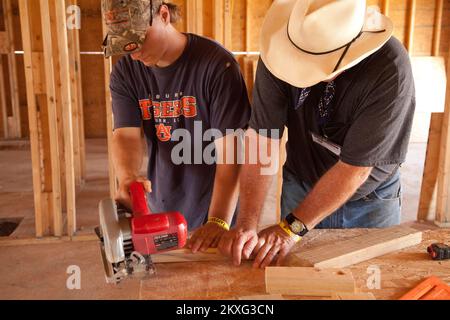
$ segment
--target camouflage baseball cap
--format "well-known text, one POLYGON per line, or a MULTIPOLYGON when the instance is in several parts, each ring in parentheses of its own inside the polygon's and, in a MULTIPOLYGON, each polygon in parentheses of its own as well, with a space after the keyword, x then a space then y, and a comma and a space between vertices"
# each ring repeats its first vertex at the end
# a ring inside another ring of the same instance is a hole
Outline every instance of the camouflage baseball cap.
POLYGON ((146 31, 149 26, 151 17, 151 0, 102 0, 102 12, 107 34, 103 44, 105 56, 107 58, 113 55, 127 54, 135 52, 141 48, 146 36, 146 31))

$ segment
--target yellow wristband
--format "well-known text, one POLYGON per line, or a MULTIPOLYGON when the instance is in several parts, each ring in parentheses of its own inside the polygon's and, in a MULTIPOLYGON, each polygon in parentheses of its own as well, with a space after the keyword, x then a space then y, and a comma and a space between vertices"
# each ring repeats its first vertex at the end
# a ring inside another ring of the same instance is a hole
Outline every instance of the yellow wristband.
POLYGON ((209 223, 213 223, 218 225, 227 231, 231 230, 230 229, 230 227, 228 223, 223 220, 219 218, 213 217, 209 217, 208 222, 209 223))
POLYGON ((303 238, 291 231, 287 223, 286 224, 285 220, 284 220, 280 222, 279 226, 293 239, 296 243, 300 241, 303 238))

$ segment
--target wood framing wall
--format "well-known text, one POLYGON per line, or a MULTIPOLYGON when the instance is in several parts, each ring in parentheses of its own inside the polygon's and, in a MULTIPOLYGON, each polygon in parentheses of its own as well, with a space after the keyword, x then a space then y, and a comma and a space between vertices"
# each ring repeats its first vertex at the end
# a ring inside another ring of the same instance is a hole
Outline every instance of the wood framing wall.
MULTIPOLYGON (((272 0, 177 0, 172 2, 180 5, 182 12, 183 19, 177 26, 180 31, 194 31, 207 37, 213 38, 222 43, 229 49, 236 52, 255 51, 259 50, 260 27, 272 0), (203 14, 195 11, 200 5, 203 9, 203 14)), ((378 5, 383 10, 387 10, 395 25, 394 35, 404 42, 405 46, 410 45, 414 56, 442 55, 447 58, 450 39, 450 0, 368 0, 368 5, 378 5), (415 13, 412 19, 409 13, 415 13), (440 6, 442 14, 438 14, 440 6), (414 21, 414 27, 409 26, 414 21)), ((83 88, 81 94, 84 99, 84 106, 77 114, 84 113, 84 120, 79 124, 85 127, 80 129, 89 138, 105 138, 107 132, 104 106, 105 102, 103 60, 101 56, 102 29, 100 0, 78 0, 81 11, 80 49, 82 53, 79 65, 82 72, 83 88)), ((19 54, 16 59, 18 73, 19 99, 22 133, 25 137, 29 137, 26 104, 26 94, 23 66, 23 56, 19 54)), ((7 0, 11 2, 12 10, 15 50, 22 51, 18 0, 7 0)), ((250 61, 256 60, 255 56, 238 56, 250 91, 252 86, 254 64, 250 61)), ((0 138, 4 137, 2 122, 0 120, 0 138)), ((0 20, 3 20, 4 10, 0 10, 0 20)))
POLYGON ((53 235, 61 236, 65 233, 71 237, 76 231, 76 205, 75 201, 76 185, 81 185, 83 180, 84 154, 80 145, 84 144, 84 137, 79 135, 83 125, 79 124, 82 105, 79 73, 76 62, 79 58, 77 51, 77 35, 67 29, 66 10, 69 1, 65 0, 52 1, 46 0, 19 0, 20 23, 22 33, 23 53, 31 151, 36 225, 36 237, 53 235))
MULTIPOLYGON (((31 142, 36 212, 36 232, 37 236, 66 234, 70 236, 76 231, 75 210, 75 188, 82 185, 85 177, 85 138, 104 138, 111 135, 112 120, 108 88, 110 72, 115 60, 105 60, 100 49, 103 38, 102 16, 99 0, 1 0, 0 5, 0 109, 0 138, 13 138, 28 137, 31 142), (81 8, 81 30, 67 30, 67 7, 75 4, 81 8)), ((176 25, 180 31, 196 33, 216 40, 235 53, 251 94, 259 48, 260 28, 272 0, 175 0, 182 12, 182 20, 176 25)), ((450 42, 450 0, 367 0, 368 5, 376 5, 394 21, 394 35, 402 41, 412 56, 442 56, 448 59, 450 42)), ((448 123, 450 97, 447 101, 447 111, 443 119, 439 173, 438 218, 441 222, 449 222, 450 202, 448 195, 450 180, 448 170, 450 161, 448 123)), ((114 191, 114 175, 111 168, 111 192, 114 191)))

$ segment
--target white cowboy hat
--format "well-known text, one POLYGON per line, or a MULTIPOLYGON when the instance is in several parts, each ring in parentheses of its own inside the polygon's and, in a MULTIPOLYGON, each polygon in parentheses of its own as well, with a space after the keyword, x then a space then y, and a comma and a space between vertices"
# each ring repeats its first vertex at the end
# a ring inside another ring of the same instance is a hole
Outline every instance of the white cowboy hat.
POLYGON ((390 38, 393 32, 393 25, 391 20, 372 7, 366 9, 366 0, 275 0, 267 14, 261 31, 261 57, 268 70, 278 78, 296 87, 303 88, 312 86, 320 82, 332 79, 345 70, 354 66, 381 48, 390 38))

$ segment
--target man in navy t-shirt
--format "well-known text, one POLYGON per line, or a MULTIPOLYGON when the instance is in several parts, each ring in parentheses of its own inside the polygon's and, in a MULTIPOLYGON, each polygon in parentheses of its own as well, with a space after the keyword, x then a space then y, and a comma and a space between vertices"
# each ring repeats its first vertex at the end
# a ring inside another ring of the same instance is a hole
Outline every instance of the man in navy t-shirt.
POLYGON ((237 63, 232 54, 213 41, 191 34, 180 33, 173 26, 179 15, 176 5, 161 1, 137 0, 126 4, 113 0, 103 0, 103 8, 106 25, 109 32, 104 44, 106 56, 129 53, 118 61, 111 75, 111 91, 114 119, 113 160, 119 182, 117 201, 130 206, 129 184, 136 180, 144 182, 149 195, 149 205, 153 212, 179 211, 183 213, 188 223, 189 230, 197 229, 189 244, 194 252, 216 246, 221 236, 229 227, 236 209, 238 197, 239 166, 236 161, 226 164, 211 162, 211 157, 219 158, 234 145, 235 135, 229 133, 233 130, 246 129, 250 116, 250 106, 245 85, 237 63), (144 155, 142 130, 145 137, 149 158, 147 178, 138 177, 144 155), (211 152, 211 145, 215 146, 215 151, 211 152))

